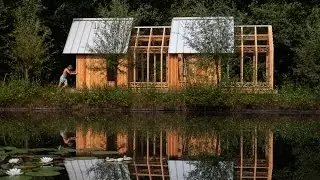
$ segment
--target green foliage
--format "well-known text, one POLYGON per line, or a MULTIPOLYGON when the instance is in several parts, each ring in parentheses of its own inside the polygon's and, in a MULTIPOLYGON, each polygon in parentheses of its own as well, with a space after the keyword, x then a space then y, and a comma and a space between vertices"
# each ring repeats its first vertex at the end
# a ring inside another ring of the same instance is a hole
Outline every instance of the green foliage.
POLYGON ((9 57, 10 53, 9 40, 8 31, 9 33, 9 16, 8 9, 4 4, 3 0, 0 0, 0 68, 0 77, 2 77, 6 74, 4 73, 9 73, 9 57))
POLYGON ((48 56, 47 52, 50 45, 46 40, 46 39, 50 33, 49 29, 42 25, 41 21, 38 15, 41 9, 41 0, 23 0, 22 5, 14 10, 14 16, 15 20, 14 25, 14 30, 12 33, 12 37, 14 38, 13 47, 13 51, 14 61, 12 65, 18 75, 22 76, 26 80, 30 79, 30 74, 34 75, 34 77, 39 77, 47 61, 48 56))

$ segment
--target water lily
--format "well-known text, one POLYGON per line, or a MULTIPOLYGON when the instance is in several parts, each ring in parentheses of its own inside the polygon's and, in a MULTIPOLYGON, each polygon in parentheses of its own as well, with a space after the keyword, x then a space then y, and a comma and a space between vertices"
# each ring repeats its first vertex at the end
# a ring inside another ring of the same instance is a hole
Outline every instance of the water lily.
POLYGON ((8 161, 10 164, 14 164, 18 163, 19 159, 20 158, 13 158, 8 161))
POLYGON ((117 159, 106 157, 106 161, 109 162, 113 162, 117 159))
POLYGON ((120 162, 124 160, 124 158, 117 158, 116 161, 120 162))
POLYGON ((39 160, 41 160, 41 163, 51 163, 49 162, 53 161, 53 158, 47 157, 43 157, 39 160))
POLYGON ((6 171, 6 173, 7 175, 12 176, 17 176, 23 174, 21 171, 21 169, 13 168, 6 171))
POLYGON ((130 157, 128 157, 124 155, 123 158, 124 161, 131 161, 133 159, 130 157))

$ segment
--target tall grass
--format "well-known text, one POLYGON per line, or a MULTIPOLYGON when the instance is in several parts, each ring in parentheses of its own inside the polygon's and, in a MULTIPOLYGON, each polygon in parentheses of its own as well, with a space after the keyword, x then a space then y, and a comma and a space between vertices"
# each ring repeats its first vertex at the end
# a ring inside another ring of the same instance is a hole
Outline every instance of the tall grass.
POLYGON ((58 89, 56 86, 42 86, 34 82, 16 80, 12 80, 4 84, 0 85, 0 107, 4 108, 9 107, 19 108, 20 107, 47 107, 74 108, 116 108, 139 109, 168 110, 230 110, 253 109, 269 109, 280 110, 284 109, 301 110, 311 110, 320 109, 320 93, 311 89, 286 87, 282 88, 277 94, 273 93, 245 93, 240 91, 229 89, 224 89, 211 86, 195 86, 186 88, 179 91, 175 91, 161 92, 154 89, 145 89, 138 92, 127 88, 101 88, 90 90, 58 89))

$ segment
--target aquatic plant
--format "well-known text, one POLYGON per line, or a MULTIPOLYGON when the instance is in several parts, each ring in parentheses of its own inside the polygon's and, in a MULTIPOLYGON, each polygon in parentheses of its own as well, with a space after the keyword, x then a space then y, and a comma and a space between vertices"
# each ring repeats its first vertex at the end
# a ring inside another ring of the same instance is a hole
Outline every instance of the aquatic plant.
POLYGON ((49 163, 53 161, 53 158, 49 157, 43 157, 41 158, 40 159, 41 163, 49 163))
POLYGON ((12 158, 14 159, 10 159, 8 162, 11 164, 15 164, 19 162, 19 158, 12 158))
POLYGON ((21 169, 13 168, 6 171, 6 173, 7 175, 12 176, 17 176, 23 174, 21 171, 21 169))

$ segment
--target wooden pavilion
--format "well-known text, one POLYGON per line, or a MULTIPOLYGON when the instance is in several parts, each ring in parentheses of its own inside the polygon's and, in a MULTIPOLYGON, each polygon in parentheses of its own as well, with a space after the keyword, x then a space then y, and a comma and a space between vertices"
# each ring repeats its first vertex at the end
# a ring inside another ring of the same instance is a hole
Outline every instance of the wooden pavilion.
MULTIPOLYGON (((215 23, 221 19, 226 23, 230 34, 228 36, 229 46, 227 51, 221 54, 231 54, 236 61, 235 65, 223 64, 224 59, 220 59, 205 71, 202 67, 195 66, 192 62, 197 62, 201 61, 201 50, 196 50, 191 48, 183 37, 192 36, 186 32, 185 23, 196 23, 202 20, 202 18, 173 18, 171 26, 144 26, 132 27, 133 22, 132 18, 103 19, 91 18, 74 19, 69 34, 63 53, 76 55, 76 69, 77 73, 76 82, 76 88, 89 88, 107 86, 114 86, 135 88, 150 87, 169 89, 178 89, 191 84, 215 84, 219 83, 229 87, 262 89, 265 90, 272 90, 274 86, 273 82, 274 70, 274 53, 272 25, 234 25, 233 18, 223 17, 207 17, 208 22, 215 23), (95 39, 99 33, 99 25, 104 24, 104 28, 108 29, 110 35, 108 44, 121 44, 123 49, 116 48, 116 50, 95 51, 93 47, 97 46, 95 39), (122 23, 121 28, 127 30, 120 33, 112 31, 112 26, 105 23, 106 22, 122 23), (106 59, 108 55, 112 55, 118 58, 115 66, 111 66, 106 59), (233 78, 227 77, 230 71, 236 72, 233 78), (227 84, 221 79, 229 79, 227 84)), ((218 53, 213 50, 205 53, 213 54, 218 53)))

